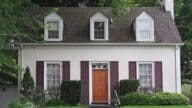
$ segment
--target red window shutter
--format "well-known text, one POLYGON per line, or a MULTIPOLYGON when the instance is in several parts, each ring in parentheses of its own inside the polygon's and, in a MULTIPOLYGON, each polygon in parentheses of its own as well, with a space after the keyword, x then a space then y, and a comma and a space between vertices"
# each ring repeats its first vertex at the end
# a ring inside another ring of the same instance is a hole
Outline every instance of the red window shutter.
POLYGON ((116 95, 114 95, 114 90, 118 90, 119 80, 119 70, 118 61, 111 61, 110 64, 110 79, 111 85, 110 83, 111 87, 111 95, 112 97, 116 95))
POLYGON ((130 63, 129 61, 129 79, 131 79, 135 80, 137 75, 136 72, 136 62, 135 61, 131 61, 130 63))
POLYGON ((81 61, 80 66, 81 64, 81 74, 82 88, 82 103, 85 104, 89 104, 89 62, 87 61, 81 61))
POLYGON ((44 87, 44 62, 42 61, 36 61, 36 86, 43 89, 44 87))
POLYGON ((70 80, 70 61, 63 61, 63 67, 62 65, 63 71, 63 77, 62 77, 64 81, 66 81, 70 80))
POLYGON ((162 89, 163 85, 162 78, 163 78, 162 75, 162 62, 158 61, 156 61, 155 64, 155 88, 162 89))

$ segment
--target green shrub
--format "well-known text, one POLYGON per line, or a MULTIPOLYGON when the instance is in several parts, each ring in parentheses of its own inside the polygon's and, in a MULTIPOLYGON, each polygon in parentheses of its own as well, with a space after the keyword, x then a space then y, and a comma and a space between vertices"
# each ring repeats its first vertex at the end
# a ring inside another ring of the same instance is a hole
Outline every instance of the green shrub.
POLYGON ((192 86, 189 84, 182 84, 181 88, 182 92, 182 94, 188 97, 192 97, 192 86))
POLYGON ((66 103, 72 105, 76 105, 80 102, 81 98, 81 81, 63 81, 61 87, 61 100, 66 103))
POLYGON ((150 103, 150 99, 151 95, 146 94, 142 93, 138 93, 136 92, 134 93, 129 93, 125 95, 120 97, 121 105, 124 105, 122 106, 127 105, 149 105, 150 103))
POLYGON ((139 86, 139 80, 121 80, 120 83, 120 94, 121 96, 126 94, 129 93, 136 92, 139 86))
POLYGON ((31 99, 27 97, 22 97, 18 100, 22 103, 20 104, 24 104, 30 101, 31 101, 31 99))
POLYGON ((50 98, 60 99, 60 95, 61 91, 60 85, 59 87, 53 87, 48 89, 48 94, 50 98))
POLYGON ((168 93, 158 92, 160 93, 155 93, 151 98, 150 100, 152 104, 157 105, 185 105, 189 104, 189 101, 187 97, 183 95, 175 93, 168 93))
POLYGON ((17 100, 16 101, 12 101, 8 106, 10 108, 37 108, 37 106, 30 102, 22 103, 21 101, 17 100))
POLYGON ((31 102, 26 102, 28 103, 23 104, 23 108, 39 108, 31 102))
POLYGON ((32 94, 32 100, 31 101, 35 104, 40 107, 40 106, 44 106, 45 104, 45 93, 43 89, 39 88, 34 88, 32 94))
POLYGON ((32 91, 34 87, 34 81, 30 73, 30 68, 27 66, 25 70, 25 71, 22 82, 21 83, 22 86, 20 91, 23 96, 27 96, 31 95, 32 91))
POLYGON ((55 98, 51 98, 51 100, 50 98, 46 104, 48 106, 58 106, 65 105, 63 101, 62 103, 62 100, 55 98))
POLYGON ((18 100, 14 101, 13 101, 7 106, 10 108, 22 108, 22 105, 20 101, 18 100))

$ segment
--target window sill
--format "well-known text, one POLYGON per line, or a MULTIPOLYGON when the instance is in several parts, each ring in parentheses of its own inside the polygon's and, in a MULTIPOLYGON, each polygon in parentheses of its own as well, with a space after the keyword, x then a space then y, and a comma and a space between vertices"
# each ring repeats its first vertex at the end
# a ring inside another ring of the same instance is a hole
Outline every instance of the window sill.
POLYGON ((45 41, 62 41, 62 39, 45 39, 45 41))

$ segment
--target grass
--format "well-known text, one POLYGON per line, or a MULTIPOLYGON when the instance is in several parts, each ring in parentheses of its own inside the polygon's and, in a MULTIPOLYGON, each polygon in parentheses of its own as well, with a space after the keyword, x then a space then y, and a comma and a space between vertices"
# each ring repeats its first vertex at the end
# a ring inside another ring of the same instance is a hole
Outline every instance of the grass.
MULTIPOLYGON (((192 108, 192 106, 123 106, 120 108, 192 108)), ((89 108, 87 107, 73 106, 59 106, 55 107, 46 107, 49 108, 89 108)))
POLYGON ((123 108, 192 108, 192 106, 123 106, 125 107, 120 107, 123 108))

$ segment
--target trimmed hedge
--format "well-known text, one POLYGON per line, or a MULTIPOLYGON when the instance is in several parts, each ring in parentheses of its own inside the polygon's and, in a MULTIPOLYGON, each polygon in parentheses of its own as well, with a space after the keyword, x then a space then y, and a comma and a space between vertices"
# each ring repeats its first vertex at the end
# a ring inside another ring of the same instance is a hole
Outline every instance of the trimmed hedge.
POLYGON ((151 97, 151 98, 150 100, 152 104, 157 105, 185 105, 189 104, 189 99, 185 96, 181 94, 173 93, 166 93, 160 92, 155 94, 151 97))
POLYGON ((135 92, 136 93, 130 93, 120 97, 121 105, 124 105, 122 106, 127 105, 149 105, 150 103, 150 97, 152 96, 143 93, 139 93, 135 92))
POLYGON ((121 80, 120 83, 120 94, 121 96, 126 94, 129 93, 136 92, 139 86, 139 80, 121 80))
POLYGON ((182 94, 188 97, 192 97, 192 85, 188 84, 182 84, 181 87, 182 94))
POLYGON ((174 93, 164 93, 162 92, 156 93, 153 95, 146 94, 142 93, 138 93, 136 92, 134 93, 130 93, 120 97, 121 103, 122 106, 127 105, 188 105, 189 103, 189 99, 185 96, 180 94, 174 93))
POLYGON ((80 102, 81 98, 81 81, 63 81, 61 85, 61 100, 66 103, 72 105, 76 105, 80 102))

